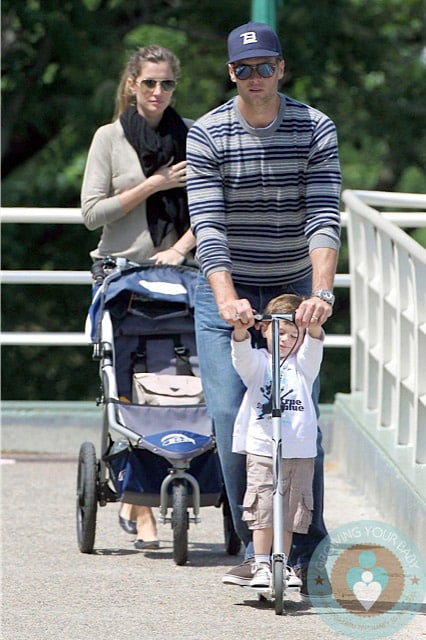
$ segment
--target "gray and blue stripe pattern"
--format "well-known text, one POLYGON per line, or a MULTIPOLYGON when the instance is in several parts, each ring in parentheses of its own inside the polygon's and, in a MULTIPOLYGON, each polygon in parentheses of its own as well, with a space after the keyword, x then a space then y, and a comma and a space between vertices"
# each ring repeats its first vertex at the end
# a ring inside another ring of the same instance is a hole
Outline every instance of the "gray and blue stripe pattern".
POLYGON ((264 129, 252 129, 242 118, 235 98, 202 117, 189 129, 187 146, 188 178, 188 195, 192 228, 197 238, 197 258, 205 275, 221 270, 231 271, 235 282, 250 285, 275 285, 298 280, 311 272, 309 249, 316 247, 339 247, 340 226, 339 201, 341 181, 336 130, 333 122, 318 110, 280 94, 281 106, 276 120, 264 129))

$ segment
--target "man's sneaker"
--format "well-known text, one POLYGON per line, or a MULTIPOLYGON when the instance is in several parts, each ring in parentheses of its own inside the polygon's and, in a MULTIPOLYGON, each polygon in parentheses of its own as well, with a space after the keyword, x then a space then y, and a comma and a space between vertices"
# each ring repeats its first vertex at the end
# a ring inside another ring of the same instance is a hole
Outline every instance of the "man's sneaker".
POLYGON ((265 563, 252 563, 252 578, 249 584, 252 587, 259 587, 270 588, 272 583, 272 577, 271 570, 269 565, 265 563))
POLYGON ((302 585, 300 588, 300 595, 302 600, 306 602, 314 602, 328 597, 332 594, 332 590, 326 570, 321 571, 315 579, 315 588, 310 591, 308 584, 308 567, 301 567, 295 571, 297 577, 301 579, 302 585))
POLYGON ((299 578, 291 567, 287 565, 286 570, 286 577, 287 587, 302 587, 302 580, 299 578))
POLYGON ((250 583, 253 577, 252 567, 255 561, 253 557, 246 560, 241 564, 234 568, 228 571, 222 579, 223 584, 228 584, 242 586, 250 586, 250 583))

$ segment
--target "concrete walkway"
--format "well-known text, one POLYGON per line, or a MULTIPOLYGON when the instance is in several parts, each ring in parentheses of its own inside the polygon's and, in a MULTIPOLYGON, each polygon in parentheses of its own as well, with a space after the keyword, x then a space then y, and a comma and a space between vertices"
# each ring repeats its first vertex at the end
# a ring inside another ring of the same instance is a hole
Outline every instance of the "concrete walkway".
MULTIPOLYGON (((77 546, 75 517, 76 457, 82 440, 91 440, 97 446, 99 438, 96 424, 80 422, 80 426, 68 424, 54 430, 48 425, 3 424, 2 497, 2 639, 7 640, 96 640, 123 638, 130 640, 180 639, 195 640, 269 640, 284 637, 294 640, 336 640, 345 637, 328 626, 325 615, 300 601, 299 595, 291 593, 285 603, 287 615, 277 617, 271 604, 260 602, 245 589, 222 585, 221 576, 242 558, 229 557, 224 553, 221 511, 213 507, 202 508, 202 524, 190 526, 189 535, 189 561, 184 567, 173 563, 170 525, 159 525, 160 549, 154 552, 137 552, 133 546, 133 538, 121 531, 117 523, 117 504, 98 509, 95 552, 89 555, 80 553, 77 546)), ((330 531, 348 522, 366 519, 386 521, 382 515, 347 484, 336 462, 329 453, 326 458, 326 501, 325 518, 330 531)), ((425 617, 418 613, 406 627, 391 637, 399 640, 426 637, 425 617)))

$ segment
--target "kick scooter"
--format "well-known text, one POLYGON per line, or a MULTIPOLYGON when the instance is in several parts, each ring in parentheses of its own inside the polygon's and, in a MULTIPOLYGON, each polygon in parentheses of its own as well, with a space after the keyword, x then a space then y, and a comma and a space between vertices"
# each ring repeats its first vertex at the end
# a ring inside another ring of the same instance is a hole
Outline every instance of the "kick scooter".
MULTIPOLYGON (((259 600, 274 600, 275 611, 276 615, 282 615, 284 610, 283 599, 287 587, 286 574, 287 559, 284 552, 284 526, 282 480, 282 468, 281 407, 280 380, 280 365, 279 322, 285 321, 294 323, 295 313, 284 313, 282 314, 256 314, 254 317, 257 322, 272 322, 272 341, 273 345, 272 356, 272 387, 271 391, 272 409, 271 415, 272 427, 273 461, 273 537, 272 560, 272 584, 268 587, 245 587, 257 592, 259 600)), ((288 587, 292 591, 299 591, 299 587, 288 587)))

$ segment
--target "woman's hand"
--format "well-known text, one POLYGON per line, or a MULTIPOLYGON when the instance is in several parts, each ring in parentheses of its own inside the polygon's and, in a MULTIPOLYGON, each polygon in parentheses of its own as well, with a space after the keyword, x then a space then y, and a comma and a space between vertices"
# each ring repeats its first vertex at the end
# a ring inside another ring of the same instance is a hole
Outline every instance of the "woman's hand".
POLYGON ((156 264, 163 264, 168 265, 177 266, 183 263, 186 257, 173 248, 170 248, 159 252, 153 255, 150 259, 156 264))
POLYGON ((195 238, 190 228, 188 228, 186 232, 179 238, 175 245, 167 249, 155 253, 151 258, 156 264, 166 264, 176 266, 180 265, 185 261, 187 256, 194 248, 196 243, 195 238))
POLYGON ((174 188, 185 187, 186 185, 186 162, 185 160, 173 165, 170 164, 161 166, 152 176, 162 177, 159 190, 166 190, 174 188))
POLYGON ((173 165, 170 163, 161 167, 148 178, 144 179, 141 183, 119 194, 122 209, 124 214, 128 214, 137 206, 155 193, 175 188, 181 188, 186 187, 186 161, 182 161, 173 165))

